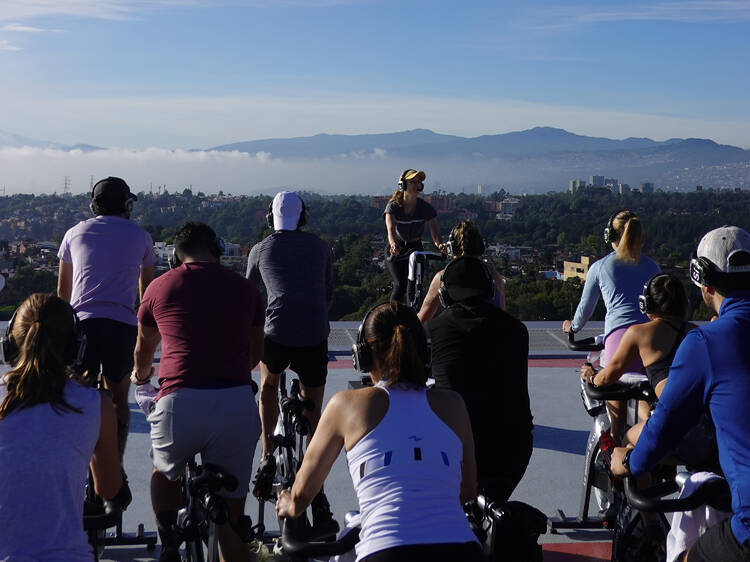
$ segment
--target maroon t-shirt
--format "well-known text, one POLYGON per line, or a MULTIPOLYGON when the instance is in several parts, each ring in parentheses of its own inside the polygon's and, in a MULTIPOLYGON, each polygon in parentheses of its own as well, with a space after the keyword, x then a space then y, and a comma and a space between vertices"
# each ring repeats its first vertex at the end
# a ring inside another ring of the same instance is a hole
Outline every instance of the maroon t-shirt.
POLYGON ((215 389, 250 384, 250 341, 251 327, 264 325, 264 313, 259 292, 252 282, 216 263, 186 263, 160 276, 148 286, 138 312, 138 319, 141 324, 157 328, 160 332, 162 349, 158 381, 160 385, 159 398, 183 387, 190 388, 215 389))

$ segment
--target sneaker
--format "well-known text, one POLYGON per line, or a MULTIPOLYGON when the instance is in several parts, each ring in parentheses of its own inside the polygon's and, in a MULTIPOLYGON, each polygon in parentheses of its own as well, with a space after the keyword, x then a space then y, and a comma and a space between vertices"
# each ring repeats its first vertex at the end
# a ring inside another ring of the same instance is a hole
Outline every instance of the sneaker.
POLYGON ((253 495, 260 501, 268 501, 272 499, 272 489, 273 481, 276 471, 276 465, 275 458, 271 455, 266 455, 260 463, 254 480, 253 495))
POLYGON ((330 507, 330 505, 324 493, 321 491, 316 495, 312 501, 311 506, 313 523, 313 527, 320 527, 333 521, 333 516, 330 507))
POLYGON ((162 546, 160 554, 158 560, 160 562, 183 562, 179 552, 178 548, 174 547, 168 547, 162 546))
POLYGON ((110 499, 104 499, 103 502, 105 507, 105 511, 109 512, 118 511, 125 511, 132 501, 132 493, 130 489, 127 476, 122 466, 121 468, 122 485, 116 496, 110 499))

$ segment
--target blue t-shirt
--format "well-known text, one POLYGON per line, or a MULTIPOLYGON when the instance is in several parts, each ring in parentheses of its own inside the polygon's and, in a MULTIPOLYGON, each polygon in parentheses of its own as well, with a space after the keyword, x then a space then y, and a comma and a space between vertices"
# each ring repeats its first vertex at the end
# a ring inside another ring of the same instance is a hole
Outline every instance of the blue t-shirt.
POLYGON ((331 250, 323 240, 311 233, 296 230, 292 231, 278 231, 270 235, 253 247, 248 258, 247 277, 258 284, 262 281, 266 288, 268 299, 264 331, 272 340, 280 344, 298 347, 316 345, 327 339, 329 331, 328 312, 333 297, 331 250))
POLYGON ((600 295, 603 297, 606 309, 605 322, 605 337, 618 328, 648 321, 647 317, 641 313, 638 307, 638 296, 642 293, 643 287, 650 277, 660 272, 659 264, 643 254, 638 262, 632 262, 617 259, 614 251, 596 262, 589 268, 581 298, 572 322, 572 328, 574 332, 581 330, 593 313, 600 295))
POLYGON ((666 383, 653 414, 645 426, 630 459, 630 470, 635 475, 643 474, 663 458, 696 423, 704 412, 710 415, 715 425, 720 464, 731 489, 733 514, 731 524, 735 536, 740 543, 750 542, 750 344, 750 291, 736 291, 725 297, 720 308, 718 319, 688 333, 677 351, 666 383))

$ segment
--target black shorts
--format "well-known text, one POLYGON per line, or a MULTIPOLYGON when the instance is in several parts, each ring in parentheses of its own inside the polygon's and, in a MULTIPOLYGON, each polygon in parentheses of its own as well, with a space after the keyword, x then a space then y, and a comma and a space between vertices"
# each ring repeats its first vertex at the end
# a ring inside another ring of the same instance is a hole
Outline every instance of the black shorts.
POLYGON ((278 343, 266 336, 264 340, 264 345, 262 361, 271 373, 277 374, 289 368, 297 374, 301 383, 308 387, 320 387, 325 385, 327 376, 328 350, 327 339, 319 344, 311 346, 290 346, 278 343))
POLYGON ((689 550, 688 562, 707 562, 712 561, 731 562, 750 561, 750 544, 740 545, 737 540, 731 528, 731 517, 708 529, 689 550))
POLYGON ((395 547, 376 552, 362 559, 362 562, 408 562, 417 561, 446 562, 481 562, 485 560, 480 546, 476 541, 466 543, 446 543, 414 545, 395 547))
POLYGON ((83 368, 87 371, 89 380, 94 381, 101 372, 108 382, 112 384, 119 383, 125 376, 129 376, 134 364, 133 355, 137 337, 137 326, 105 318, 88 318, 80 322, 80 327, 86 335, 86 348, 83 361, 83 368))

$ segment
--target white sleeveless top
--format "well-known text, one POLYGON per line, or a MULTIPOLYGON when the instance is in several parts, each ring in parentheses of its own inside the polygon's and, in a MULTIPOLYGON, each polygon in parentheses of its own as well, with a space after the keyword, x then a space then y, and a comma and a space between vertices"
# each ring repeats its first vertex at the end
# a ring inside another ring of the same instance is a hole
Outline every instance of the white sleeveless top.
POLYGON ((462 543, 477 541, 468 524, 459 499, 461 478, 462 444, 459 438, 433 411, 428 402, 425 389, 386 388, 381 384, 377 384, 389 395, 389 407, 383 419, 347 453, 347 462, 359 503, 361 515, 360 542, 356 545, 357 561, 378 551, 399 546, 444 543, 462 543))
MULTIPOLYGON (((9 559, 15 562, 38 561, 92 561, 93 553, 83 529, 83 512, 84 490, 88 467, 99 433, 101 409, 101 399, 98 391, 69 380, 64 388, 67 403, 82 410, 81 414, 69 411, 56 412, 49 404, 41 404, 21 410, 16 410, 0 421, 0 560, 9 559)), ((7 396, 4 380, 0 377, 0 402, 7 396)))

